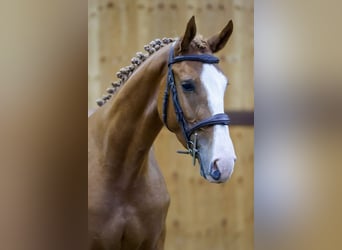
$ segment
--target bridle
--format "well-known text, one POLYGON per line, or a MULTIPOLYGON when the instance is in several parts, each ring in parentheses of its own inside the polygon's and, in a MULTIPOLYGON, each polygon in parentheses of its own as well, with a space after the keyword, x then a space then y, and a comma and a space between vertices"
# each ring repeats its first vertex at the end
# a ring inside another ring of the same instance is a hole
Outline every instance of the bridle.
MULTIPOLYGON (((188 55, 182 56, 178 56, 174 57, 174 45, 171 45, 168 61, 168 68, 166 88, 164 93, 163 106, 163 112, 162 116, 163 122, 167 128, 167 116, 169 96, 171 92, 171 94, 177 120, 183 133, 187 146, 187 151, 177 151, 178 153, 189 154, 193 157, 193 164, 195 165, 196 158, 198 153, 197 142, 197 135, 196 131, 201 128, 204 127, 216 125, 228 125, 230 120, 227 114, 223 113, 216 114, 210 117, 200 121, 190 127, 188 123, 185 119, 183 112, 179 102, 178 97, 175 80, 172 69, 172 65, 179 62, 186 61, 196 61, 204 63, 213 64, 217 64, 220 60, 218 58, 212 55, 208 54, 188 55), (191 135, 194 134, 194 140, 191 140, 191 135)), ((203 176, 204 172, 201 165, 201 173, 203 176)))

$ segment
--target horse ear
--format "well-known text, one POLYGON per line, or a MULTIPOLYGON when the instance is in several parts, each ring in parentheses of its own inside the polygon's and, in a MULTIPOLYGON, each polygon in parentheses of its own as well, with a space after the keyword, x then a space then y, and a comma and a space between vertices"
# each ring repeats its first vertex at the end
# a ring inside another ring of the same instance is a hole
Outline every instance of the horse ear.
POLYGON ((208 41, 209 46, 212 52, 215 53, 222 49, 226 44, 228 40, 232 33, 233 29, 233 23, 231 19, 228 23, 220 33, 211 37, 208 41))
POLYGON ((180 51, 184 52, 184 51, 188 50, 190 44, 194 37, 195 37, 196 33, 196 27, 195 18, 193 15, 188 22, 185 33, 184 34, 182 38, 182 39, 180 47, 180 51))

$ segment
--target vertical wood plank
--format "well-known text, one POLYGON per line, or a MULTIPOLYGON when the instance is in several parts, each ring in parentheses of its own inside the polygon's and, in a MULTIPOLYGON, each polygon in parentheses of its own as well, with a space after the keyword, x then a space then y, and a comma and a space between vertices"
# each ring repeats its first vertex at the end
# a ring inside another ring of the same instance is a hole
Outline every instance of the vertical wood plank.
POLYGON ((88 80, 88 93, 89 91, 88 100, 88 108, 90 109, 95 107, 95 101, 97 97, 101 94, 101 87, 99 79, 100 75, 100 67, 98 59, 99 57, 99 38, 98 34, 99 30, 99 15, 97 10, 98 0, 89 0, 88 5, 88 80))
POLYGON ((254 77, 253 73, 254 67, 254 35, 253 31, 254 23, 254 6, 252 0, 234 0, 231 7, 232 13, 232 17, 234 24, 234 31, 232 37, 230 53, 225 55, 225 60, 227 64, 227 73, 230 79, 230 85, 227 92, 225 101, 227 108, 235 110, 252 110, 254 107, 254 88, 253 81, 254 77))

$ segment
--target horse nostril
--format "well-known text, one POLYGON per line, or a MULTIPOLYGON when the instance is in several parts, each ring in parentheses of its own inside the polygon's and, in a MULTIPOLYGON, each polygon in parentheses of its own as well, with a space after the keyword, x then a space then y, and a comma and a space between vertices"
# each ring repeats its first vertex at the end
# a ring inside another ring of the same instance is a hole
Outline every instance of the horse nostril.
POLYGON ((210 175, 212 176, 214 180, 219 180, 221 176, 221 174, 219 170, 214 170, 212 171, 211 171, 210 175))
POLYGON ((216 160, 212 162, 211 165, 210 176, 215 180, 219 180, 221 176, 221 174, 216 164, 217 160, 216 160))

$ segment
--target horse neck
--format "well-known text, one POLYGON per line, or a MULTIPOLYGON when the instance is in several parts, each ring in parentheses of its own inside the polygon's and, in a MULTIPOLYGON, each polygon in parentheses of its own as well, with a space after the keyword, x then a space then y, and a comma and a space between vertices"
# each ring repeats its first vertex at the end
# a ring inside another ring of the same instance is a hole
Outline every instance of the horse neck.
POLYGON ((154 54, 143 63, 127 81, 125 84, 113 99, 103 106, 102 126, 105 127, 101 136, 103 139, 103 149, 105 160, 113 169, 116 175, 121 175, 124 173, 128 173, 132 174, 141 172, 143 165, 147 162, 150 149, 157 135, 160 131, 163 125, 158 115, 157 104, 161 81, 165 79, 167 68, 167 53, 168 49, 165 47, 154 54))

